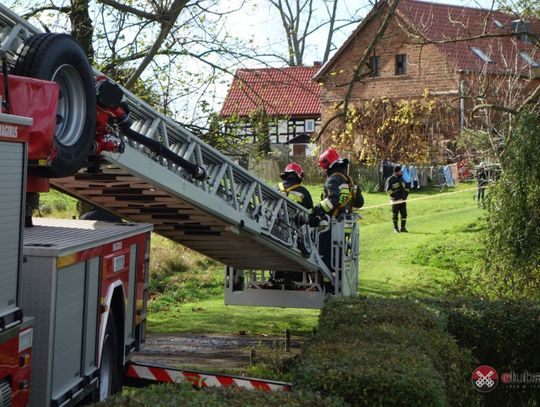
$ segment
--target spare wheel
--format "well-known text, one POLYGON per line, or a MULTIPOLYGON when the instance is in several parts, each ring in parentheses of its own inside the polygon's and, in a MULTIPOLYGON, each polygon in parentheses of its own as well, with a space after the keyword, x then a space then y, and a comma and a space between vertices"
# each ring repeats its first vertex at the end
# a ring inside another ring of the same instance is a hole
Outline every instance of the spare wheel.
POLYGON ((74 173, 84 165, 95 137, 96 113, 96 100, 94 79, 92 69, 82 48, 74 38, 66 34, 43 33, 33 36, 26 40, 19 51, 12 73, 16 75, 25 76, 57 82, 59 86, 59 98, 57 108, 56 126, 53 144, 56 151, 50 166, 42 167, 34 167, 30 170, 36 175, 51 178, 68 176, 74 173))

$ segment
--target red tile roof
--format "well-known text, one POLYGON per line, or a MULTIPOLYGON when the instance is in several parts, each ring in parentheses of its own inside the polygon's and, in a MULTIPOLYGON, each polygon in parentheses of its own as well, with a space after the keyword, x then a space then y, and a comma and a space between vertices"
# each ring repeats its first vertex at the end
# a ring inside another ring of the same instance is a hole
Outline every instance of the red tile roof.
POLYGON ((241 69, 237 71, 221 110, 221 116, 227 117, 236 114, 242 117, 246 116, 252 111, 264 108, 269 115, 274 116, 303 117, 319 117, 321 113, 320 106, 320 86, 311 80, 320 66, 313 67, 298 67, 251 69, 241 69))
MULTIPOLYGON (((540 63, 540 52, 536 51, 533 44, 521 41, 515 36, 510 37, 499 35, 511 33, 511 22, 518 18, 514 15, 496 11, 412 0, 400 0, 396 13, 414 32, 423 36, 425 40, 436 42, 468 38, 466 41, 451 42, 438 45, 439 49, 454 63, 457 69, 468 71, 509 72, 514 72, 531 67, 518 55, 519 51, 528 53, 535 61, 540 63), (472 51, 471 47, 479 48, 483 52, 494 62, 486 64, 472 51), (486 38, 473 38, 488 34, 486 38)), ((331 67, 336 60, 350 42, 359 35, 366 23, 387 3, 383 1, 377 4, 374 8, 353 33, 316 75, 317 79, 322 77, 331 67)), ((529 31, 537 37, 540 33, 540 20, 530 19, 529 24, 529 31)))
MULTIPOLYGON (((469 38, 465 41, 453 42, 438 45, 439 49, 454 63, 458 69, 469 71, 479 71, 484 69, 489 72, 515 72, 529 67, 525 60, 519 56, 517 52, 527 52, 540 63, 540 56, 538 52, 534 55, 534 45, 529 42, 525 42, 514 36, 501 36, 501 34, 512 34, 511 21, 518 19, 515 15, 494 11, 481 9, 430 3, 411 0, 401 0, 398 6, 398 14, 429 41, 442 41, 469 38), (476 46, 494 62, 487 64, 470 49, 476 46), (474 38, 488 35, 488 38, 474 38)), ((540 20, 530 20, 530 33, 540 34, 540 20)))

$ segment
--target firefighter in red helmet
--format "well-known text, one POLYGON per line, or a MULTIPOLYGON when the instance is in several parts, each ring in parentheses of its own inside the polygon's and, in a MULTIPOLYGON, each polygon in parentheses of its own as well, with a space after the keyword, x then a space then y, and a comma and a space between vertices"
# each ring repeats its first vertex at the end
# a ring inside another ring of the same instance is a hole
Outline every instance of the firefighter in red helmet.
POLYGON ((283 172, 279 175, 283 181, 278 184, 279 191, 290 199, 301 205, 310 211, 313 207, 313 203, 312 198, 309 192, 302 184, 304 176, 303 168, 299 164, 292 162, 286 166, 283 172))
MULTIPOLYGON (((313 207, 313 203, 311 195, 307 189, 302 185, 304 174, 302 166, 294 162, 288 164, 280 175, 282 181, 278 185, 279 191, 290 199, 304 207, 305 207, 310 214, 313 207)), ((295 272, 273 271, 271 274, 270 283, 286 284, 290 284, 294 282, 302 282, 303 276, 303 272, 295 272)))
POLYGON ((314 206, 312 214, 310 215, 309 222, 311 226, 317 226, 324 215, 328 215, 334 218, 339 218, 339 216, 345 213, 351 213, 357 210, 363 206, 364 200, 360 189, 348 174, 349 161, 345 158, 341 158, 336 150, 332 148, 328 148, 321 155, 319 159, 318 165, 326 172, 327 176, 324 187, 324 196, 321 202, 314 206))

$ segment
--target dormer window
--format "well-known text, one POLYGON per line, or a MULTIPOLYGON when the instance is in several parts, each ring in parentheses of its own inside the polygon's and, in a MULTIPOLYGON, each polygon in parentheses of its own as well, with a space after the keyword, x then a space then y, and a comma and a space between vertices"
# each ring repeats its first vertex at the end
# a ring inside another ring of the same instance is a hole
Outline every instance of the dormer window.
POLYGON ((494 24, 500 29, 504 28, 504 24, 500 21, 496 19, 493 19, 494 24))
POLYGON ((523 60, 525 60, 531 67, 536 68, 540 67, 540 64, 533 59, 528 53, 524 52, 520 52, 519 54, 523 60))
POLYGON ((512 32, 516 33, 520 33, 519 37, 521 41, 528 43, 530 42, 528 35, 530 31, 529 22, 521 20, 515 20, 511 22, 511 26, 512 32))
POLYGON ((488 63, 494 63, 494 61, 486 54, 480 49, 476 47, 471 47, 471 49, 483 62, 488 63))

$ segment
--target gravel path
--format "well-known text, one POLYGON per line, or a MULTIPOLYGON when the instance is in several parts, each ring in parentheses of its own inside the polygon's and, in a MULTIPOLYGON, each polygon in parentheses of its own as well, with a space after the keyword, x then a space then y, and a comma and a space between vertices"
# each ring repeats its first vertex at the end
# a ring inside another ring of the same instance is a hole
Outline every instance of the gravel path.
MULTIPOLYGON (((240 335, 185 334, 148 334, 144 348, 135 356, 134 361, 178 368, 206 370, 204 369, 221 370, 236 368, 244 368, 250 366, 250 355, 252 347, 261 343, 269 346, 273 345, 284 348, 284 337, 275 337, 240 335)), ((299 350, 301 343, 299 339, 291 338, 291 351, 295 352, 299 350)))

